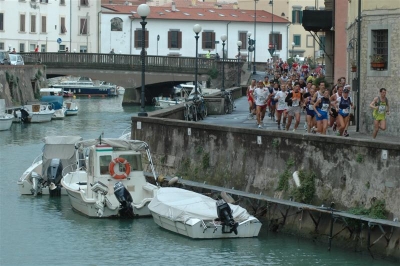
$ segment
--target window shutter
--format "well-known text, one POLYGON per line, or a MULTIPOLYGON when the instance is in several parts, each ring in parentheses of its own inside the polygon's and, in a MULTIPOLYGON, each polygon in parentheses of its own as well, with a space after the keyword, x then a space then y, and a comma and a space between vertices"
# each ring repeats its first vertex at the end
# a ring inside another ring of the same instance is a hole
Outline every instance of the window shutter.
POLYGON ((137 48, 139 47, 138 42, 139 44, 139 37, 138 30, 135 30, 134 35, 134 47, 137 48))
POLYGON ((168 48, 171 48, 171 34, 172 34, 170 30, 168 33, 168 48))
POLYGON ((299 11, 299 17, 300 15, 299 22, 301 25, 302 23, 302 21, 303 11, 299 11))
POLYGON ((34 32, 32 33, 36 32, 36 15, 31 15, 31 32, 34 32))
POLYGON ((4 30, 4 14, 2 13, 0 13, 0 30, 4 30))
POLYGON ((145 48, 148 48, 149 46, 149 31, 146 30, 145 33, 145 48))
POLYGON ((23 15, 20 15, 20 30, 21 32, 25 32, 25 15, 21 14, 23 15))
POLYGON ((296 22, 296 11, 294 10, 292 10, 292 23, 295 24, 296 22))
POLYGON ((279 34, 278 37, 278 49, 276 50, 282 50, 282 34, 279 34))
POLYGON ((205 49, 206 45, 205 46, 206 42, 206 32, 202 32, 202 49, 205 49))
POLYGON ((178 33, 178 48, 182 48, 182 33, 180 30, 178 33))
POLYGON ((211 45, 212 49, 215 49, 215 32, 212 32, 211 35, 211 40, 212 44, 211 45))
POLYGON ((87 34, 87 19, 85 18, 81 18, 80 20, 81 24, 80 22, 81 26, 81 31, 80 31, 82 35, 85 34, 87 34))
POLYGON ((41 31, 42 33, 46 33, 46 29, 47 31, 46 26, 46 16, 42 16, 42 21, 41 25, 42 23, 41 27, 42 27, 41 31))

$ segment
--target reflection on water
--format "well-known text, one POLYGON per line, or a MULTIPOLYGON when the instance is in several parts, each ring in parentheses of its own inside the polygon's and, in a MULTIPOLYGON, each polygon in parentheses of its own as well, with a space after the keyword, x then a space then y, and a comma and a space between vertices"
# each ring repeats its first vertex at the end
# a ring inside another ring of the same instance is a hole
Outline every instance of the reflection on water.
POLYGON ((90 219, 75 212, 71 209, 68 197, 59 198, 20 196, 15 182, 23 172, 41 152, 43 137, 51 135, 81 135, 84 139, 97 137, 103 132, 106 137, 119 137, 124 130, 130 126, 131 116, 137 115, 139 106, 121 107, 122 96, 118 98, 76 98, 80 108, 78 116, 43 124, 14 124, 11 130, 0 132, 0 178, 2 185, 0 196, 0 265, 391 265, 385 262, 372 260, 369 256, 348 252, 334 248, 331 252, 327 252, 327 244, 316 243, 280 234, 268 233, 262 230, 259 237, 250 239, 194 240, 172 233, 160 228, 149 218, 133 220, 101 219, 90 219))

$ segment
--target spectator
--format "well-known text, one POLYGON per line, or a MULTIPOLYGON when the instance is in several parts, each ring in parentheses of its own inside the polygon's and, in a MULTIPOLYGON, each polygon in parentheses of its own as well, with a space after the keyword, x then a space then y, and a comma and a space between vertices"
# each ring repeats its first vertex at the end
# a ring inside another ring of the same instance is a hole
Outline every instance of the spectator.
POLYGON ((113 47, 110 52, 110 54, 115 54, 114 49, 113 47))
POLYGON ((68 53, 69 51, 68 47, 67 46, 65 52, 68 53))
POLYGON ((216 53, 215 58, 216 60, 220 60, 220 57, 218 53, 216 53))
POLYGON ((206 55, 206 58, 209 59, 210 59, 211 55, 211 51, 209 49, 206 55))
POLYGON ((37 45, 34 51, 35 52, 37 52, 35 53, 39 52, 39 45, 37 45))
POLYGON ((13 50, 9 53, 11 53, 15 54, 16 52, 15 48, 13 48, 13 50))

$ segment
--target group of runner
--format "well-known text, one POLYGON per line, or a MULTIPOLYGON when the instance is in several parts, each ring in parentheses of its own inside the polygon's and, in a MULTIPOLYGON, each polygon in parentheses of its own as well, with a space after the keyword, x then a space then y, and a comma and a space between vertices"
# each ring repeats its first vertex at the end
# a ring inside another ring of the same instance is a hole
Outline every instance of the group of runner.
MULTIPOLYGON (((276 121, 278 130, 283 129, 287 131, 290 129, 293 119, 295 120, 293 131, 297 130, 300 123, 300 117, 302 113, 306 113, 306 122, 304 126, 308 133, 327 134, 328 127, 339 136, 350 136, 347 131, 351 116, 351 112, 354 107, 353 101, 350 95, 350 86, 346 84, 346 79, 343 77, 339 78, 337 84, 333 86, 332 90, 328 90, 325 86, 325 82, 321 74, 311 74, 305 73, 301 74, 291 72, 289 78, 286 72, 275 72, 274 77, 270 80, 269 76, 265 76, 265 79, 257 81, 253 79, 247 90, 247 97, 249 105, 249 119, 257 118, 257 128, 264 128, 264 119, 268 109, 270 118, 276 121), (318 84, 315 83, 318 77, 318 84)), ((379 129, 386 130, 386 116, 389 112, 389 105, 386 95, 386 89, 382 88, 380 91, 380 96, 374 99, 369 106, 373 109, 374 125, 374 129, 373 138, 375 138, 379 129)))

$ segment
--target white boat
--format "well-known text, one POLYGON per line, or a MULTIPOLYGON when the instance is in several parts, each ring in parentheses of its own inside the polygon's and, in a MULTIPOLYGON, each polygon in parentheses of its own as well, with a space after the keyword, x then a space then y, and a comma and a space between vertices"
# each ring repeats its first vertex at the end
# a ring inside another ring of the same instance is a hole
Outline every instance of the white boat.
POLYGON ((14 117, 13 115, 5 113, 5 99, 0 99, 0 131, 7 130, 9 130, 12 124, 14 117))
POLYGON ((75 80, 69 79, 71 80, 64 80, 57 84, 53 84, 52 87, 56 88, 60 88, 66 91, 73 93, 73 95, 80 95, 101 96, 117 96, 116 92, 115 85, 111 84, 111 85, 103 81, 100 82, 100 84, 96 85, 94 83, 90 78, 86 77, 80 77, 75 80))
POLYGON ((36 104, 27 104, 23 106, 20 110, 15 111, 15 116, 14 121, 28 123, 26 122, 34 123, 49 122, 52 118, 55 112, 55 111, 51 105, 52 104, 46 104, 38 103, 36 104))
POLYGON ((44 144, 42 153, 37 157, 35 159, 30 167, 22 174, 17 183, 21 195, 34 195, 49 194, 53 196, 64 194, 65 196, 66 194, 65 190, 61 187, 60 181, 62 177, 61 175, 63 167, 66 166, 72 165, 76 167, 75 143, 82 140, 82 138, 78 136, 48 136, 43 139, 44 144))
POLYGON ((66 109, 65 114, 66 116, 70 116, 77 115, 79 110, 79 108, 77 104, 75 103, 77 102, 70 101, 66 101, 65 100, 64 105, 66 109))
POLYGON ((192 238, 197 239, 231 238, 252 237, 258 236, 262 224, 258 219, 251 215, 243 208, 237 205, 229 204, 222 200, 215 200, 204 195, 183 189, 171 187, 167 188, 160 188, 157 194, 148 206, 150 210, 154 220, 159 226, 170 231, 192 238))
POLYGON ((64 169, 61 183, 68 193, 71 204, 74 209, 83 214, 90 217, 123 217, 132 218, 136 216, 150 216, 148 205, 158 189, 157 186, 147 182, 143 171, 144 167, 142 164, 142 152, 147 153, 147 161, 152 171, 153 176, 156 181, 155 172, 148 145, 144 141, 117 139, 100 138, 98 139, 84 141, 76 143, 77 155, 78 159, 85 155, 84 166, 72 171, 67 171, 64 169))
POLYGON ((124 95, 125 91, 125 88, 120 86, 118 88, 117 86, 117 91, 118 95, 124 95))
POLYGON ((66 115, 66 108, 64 105, 64 97, 63 99, 64 92, 62 89, 58 88, 41 88, 40 91, 41 98, 40 100, 41 102, 50 104, 53 110, 55 111, 52 117, 53 120, 57 120, 64 119, 66 115))
POLYGON ((185 102, 185 100, 180 98, 176 98, 172 99, 169 97, 163 97, 159 96, 161 97, 154 97, 155 107, 161 108, 165 108, 179 104, 185 102))

